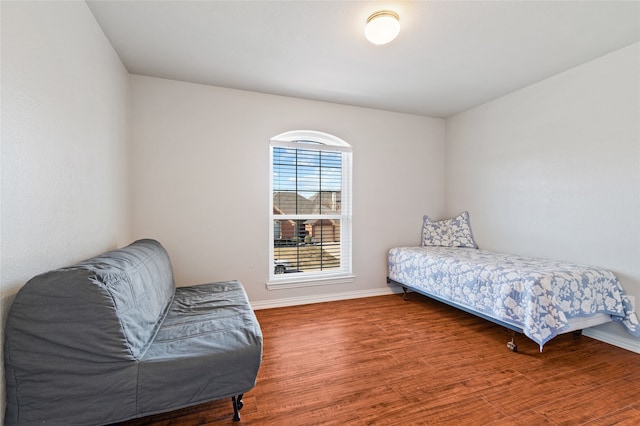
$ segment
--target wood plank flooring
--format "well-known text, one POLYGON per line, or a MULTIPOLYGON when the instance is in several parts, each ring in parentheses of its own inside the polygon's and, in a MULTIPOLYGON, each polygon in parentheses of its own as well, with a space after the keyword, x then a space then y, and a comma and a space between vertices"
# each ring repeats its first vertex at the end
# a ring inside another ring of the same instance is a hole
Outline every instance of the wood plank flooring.
POLYGON ((240 423, 231 421, 233 412, 231 400, 217 401, 186 409, 126 422, 127 426, 158 425, 429 425, 640 425, 640 355, 584 336, 562 335, 549 342, 541 354, 536 344, 523 336, 517 336, 518 353, 512 353, 505 347, 510 335, 502 327, 411 292, 407 302, 399 295, 393 295, 256 311, 264 336, 264 355, 256 387, 245 395, 240 423))

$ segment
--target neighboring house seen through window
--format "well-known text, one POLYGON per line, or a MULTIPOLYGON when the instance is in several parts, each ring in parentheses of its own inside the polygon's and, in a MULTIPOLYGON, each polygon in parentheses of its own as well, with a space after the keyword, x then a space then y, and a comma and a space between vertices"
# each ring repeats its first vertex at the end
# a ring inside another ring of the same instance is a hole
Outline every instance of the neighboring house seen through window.
POLYGON ((271 228, 269 288, 279 288, 306 285, 314 285, 326 282, 347 282, 353 280, 351 262, 351 174, 352 150, 348 144, 335 136, 313 131, 293 131, 274 137, 271 141, 271 168, 270 189, 271 195, 270 218, 271 228))

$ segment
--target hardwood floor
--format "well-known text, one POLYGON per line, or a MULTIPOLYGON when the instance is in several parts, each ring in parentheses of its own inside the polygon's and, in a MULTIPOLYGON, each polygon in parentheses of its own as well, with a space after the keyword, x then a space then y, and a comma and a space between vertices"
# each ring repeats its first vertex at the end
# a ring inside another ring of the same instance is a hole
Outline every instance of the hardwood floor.
POLYGON ((398 295, 393 295, 256 311, 264 336, 263 361, 255 388, 245 395, 240 423, 231 421, 233 411, 230 399, 127 422, 127 426, 156 425, 395 425, 433 424, 475 425, 640 425, 640 355, 582 336, 562 335, 549 342, 541 354, 536 343, 518 335, 518 354, 505 348, 510 336, 502 327, 413 293, 406 302, 398 295))

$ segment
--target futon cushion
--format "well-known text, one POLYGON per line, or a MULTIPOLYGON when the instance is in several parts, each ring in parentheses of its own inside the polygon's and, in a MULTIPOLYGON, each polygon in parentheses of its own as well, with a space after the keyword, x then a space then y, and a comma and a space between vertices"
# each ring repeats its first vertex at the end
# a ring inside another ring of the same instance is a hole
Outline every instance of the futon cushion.
POLYGON ((224 398, 246 392, 255 386, 255 381, 262 354, 262 336, 259 325, 242 286, 238 281, 223 282, 176 288, 175 296, 168 313, 157 335, 139 365, 139 391, 138 406, 139 412, 148 414, 160 410, 167 411, 214 399, 224 398))
POLYGON ((105 289, 112 299, 111 306, 115 309, 132 354, 137 359, 143 355, 158 329, 168 309, 174 294, 175 285, 171 263, 167 252, 159 242, 149 239, 144 239, 135 242, 124 248, 108 252, 78 264, 78 268, 85 269, 92 272, 91 279, 95 284, 105 289))
POLYGON ((67 268, 49 272, 35 277, 22 287, 13 304, 6 323, 5 358, 7 399, 6 424, 43 424, 56 418, 55 424, 78 425, 89 424, 96 418, 117 418, 123 414, 135 415, 136 381, 136 362, 124 334, 110 293, 102 286, 94 283, 94 273, 85 269, 67 268))
POLYGON ((111 251, 69 267, 57 269, 34 277, 21 288, 12 304, 5 331, 5 361, 7 388, 7 424, 40 424, 55 418, 58 424, 92 424, 96 418, 107 419, 133 417, 136 413, 137 361, 146 351, 169 308, 174 292, 174 284, 170 261, 164 248, 155 240, 139 240, 122 249, 111 251))

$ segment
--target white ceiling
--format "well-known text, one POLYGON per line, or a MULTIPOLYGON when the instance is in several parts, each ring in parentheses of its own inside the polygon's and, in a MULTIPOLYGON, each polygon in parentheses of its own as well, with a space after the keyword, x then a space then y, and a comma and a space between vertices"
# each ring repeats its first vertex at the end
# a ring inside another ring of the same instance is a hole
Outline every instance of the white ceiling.
POLYGON ((640 1, 290 1, 87 1, 88 5, 130 73, 253 91, 437 117, 448 117, 591 60, 640 40, 640 1), (390 8, 399 14, 402 27, 399 37, 388 45, 378 46, 368 43, 363 34, 364 25, 371 12, 390 8))

